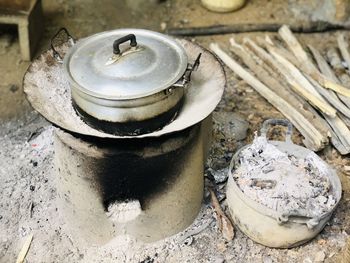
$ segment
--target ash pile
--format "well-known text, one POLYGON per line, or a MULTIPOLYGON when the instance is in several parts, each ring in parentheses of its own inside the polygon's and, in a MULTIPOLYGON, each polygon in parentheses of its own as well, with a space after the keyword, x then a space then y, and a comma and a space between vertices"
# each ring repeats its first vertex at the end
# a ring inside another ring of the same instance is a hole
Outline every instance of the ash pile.
POLYGON ((314 152, 310 152, 305 158, 299 158, 292 154, 287 154, 268 142, 265 136, 257 136, 251 145, 243 150, 239 156, 239 161, 240 165, 233 175, 243 193, 257 202, 284 215, 297 214, 302 214, 308 217, 318 217, 332 209, 338 201, 328 177, 330 170, 314 152))

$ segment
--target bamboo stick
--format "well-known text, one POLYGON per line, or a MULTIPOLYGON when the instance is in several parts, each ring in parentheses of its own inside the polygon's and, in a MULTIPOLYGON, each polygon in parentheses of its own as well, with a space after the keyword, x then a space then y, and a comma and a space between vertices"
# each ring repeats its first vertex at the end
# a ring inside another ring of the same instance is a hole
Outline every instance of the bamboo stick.
MULTIPOLYGON (((304 119, 303 115, 301 114, 295 109, 287 102, 275 93, 269 89, 266 85, 261 82, 250 73, 241 66, 232 58, 228 55, 215 43, 210 44, 210 48, 224 63, 240 77, 244 80, 251 86, 261 95, 266 99, 276 108, 284 115, 299 129, 303 130, 301 122, 300 124, 300 119, 304 119)), ((323 145, 318 145, 316 150, 320 150, 323 145)))

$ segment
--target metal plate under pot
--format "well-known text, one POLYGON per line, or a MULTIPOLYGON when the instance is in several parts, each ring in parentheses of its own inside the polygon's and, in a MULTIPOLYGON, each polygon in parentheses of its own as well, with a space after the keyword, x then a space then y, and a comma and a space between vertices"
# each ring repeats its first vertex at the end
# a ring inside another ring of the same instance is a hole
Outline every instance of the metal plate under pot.
MULTIPOLYGON (((78 134, 90 136, 98 138, 145 138, 157 137, 185 129, 201 121, 211 114, 221 99, 224 89, 226 81, 223 69, 219 61, 207 50, 189 41, 181 39, 176 41, 185 49, 189 61, 195 61, 197 54, 202 53, 200 66, 196 72, 191 76, 191 84, 187 89, 183 106, 178 115, 172 122, 166 125, 160 130, 145 134, 133 136, 129 135, 115 135, 97 130, 88 125, 79 118, 71 104, 71 88, 68 82, 64 77, 62 64, 56 61, 51 50, 46 51, 33 62, 28 69, 24 77, 23 88, 28 100, 34 109, 55 125, 67 131, 78 134)), ((63 56, 69 48, 68 43, 57 47, 57 51, 63 56)))

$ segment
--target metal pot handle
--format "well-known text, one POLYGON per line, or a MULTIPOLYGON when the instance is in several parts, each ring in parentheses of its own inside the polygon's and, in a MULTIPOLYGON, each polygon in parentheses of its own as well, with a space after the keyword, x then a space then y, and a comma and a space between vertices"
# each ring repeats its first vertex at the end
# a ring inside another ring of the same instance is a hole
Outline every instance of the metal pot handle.
POLYGON ((291 138, 293 129, 293 125, 288 120, 284 119, 269 119, 265 121, 264 122, 260 131, 261 135, 262 136, 267 137, 267 133, 269 129, 269 126, 274 126, 279 125, 287 127, 287 130, 285 136, 285 142, 288 143, 292 143, 292 139, 291 138))
POLYGON ((202 53, 199 53, 199 54, 193 64, 189 64, 186 70, 185 75, 184 77, 185 81, 190 82, 191 80, 191 76, 193 72, 197 70, 200 64, 200 60, 202 53))
POLYGON ((184 74, 180 80, 174 84, 173 83, 173 87, 179 87, 186 88, 188 83, 191 81, 192 72, 197 70, 200 64, 200 61, 202 53, 199 53, 193 64, 188 63, 186 70, 184 74))
POLYGON ((121 54, 120 47, 119 49, 120 44, 124 43, 128 41, 130 41, 130 46, 132 47, 136 47, 137 45, 136 36, 133 34, 129 34, 125 36, 118 39, 114 41, 113 46, 113 52, 116 56, 117 55, 121 54))
MULTIPOLYGON (((284 214, 286 213, 274 215, 276 219, 279 224, 287 223, 289 221, 301 223, 306 224, 309 229, 312 229, 319 224, 320 220, 320 218, 316 217, 310 217, 310 215, 305 214, 305 212, 301 210, 299 211, 297 210, 292 213, 284 214)), ((265 121, 264 122, 260 131, 261 135, 267 138, 267 133, 271 125, 272 126, 279 125, 288 127, 287 128, 287 130, 285 134, 285 142, 288 143, 293 143, 291 138, 292 134, 293 126, 288 120, 284 119, 269 119, 265 121)))
POLYGON ((309 229, 312 229, 318 225, 319 225, 320 221, 323 218, 315 217, 311 217, 307 215, 305 215, 301 212, 297 211, 294 212, 296 213, 286 214, 281 214, 276 217, 278 224, 283 224, 289 222, 287 221, 295 222, 303 224, 306 224, 309 229))
POLYGON ((50 44, 51 49, 53 53, 54 58, 59 62, 62 63, 63 61, 63 57, 57 51, 54 46, 54 42, 58 36, 59 36, 61 32, 64 32, 67 36, 68 40, 66 41, 70 42, 71 45, 73 45, 75 44, 75 40, 74 39, 65 27, 61 27, 51 39, 50 44))

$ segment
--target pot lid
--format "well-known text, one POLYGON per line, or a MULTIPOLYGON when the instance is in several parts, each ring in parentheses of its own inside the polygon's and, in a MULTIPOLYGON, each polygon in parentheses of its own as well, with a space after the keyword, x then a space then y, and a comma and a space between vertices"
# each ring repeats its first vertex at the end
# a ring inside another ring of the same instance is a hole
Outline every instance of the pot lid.
POLYGON ((188 61, 186 53, 182 46, 173 39, 163 34, 151 31, 139 29, 121 29, 96 34, 81 40, 74 45, 64 59, 64 66, 69 80, 73 87, 78 89, 83 92, 92 96, 107 99, 116 99, 120 100, 137 98, 151 95, 168 88, 179 80, 186 70, 188 61))

